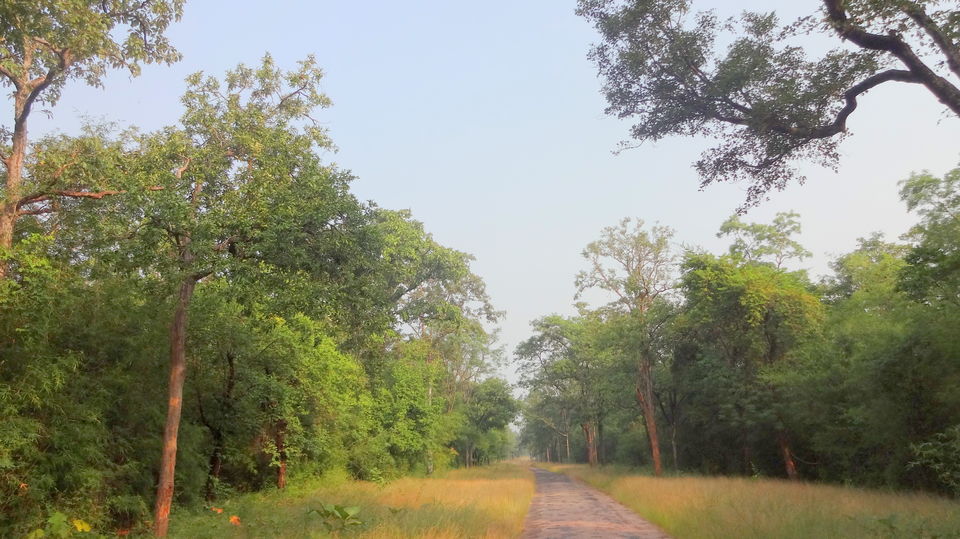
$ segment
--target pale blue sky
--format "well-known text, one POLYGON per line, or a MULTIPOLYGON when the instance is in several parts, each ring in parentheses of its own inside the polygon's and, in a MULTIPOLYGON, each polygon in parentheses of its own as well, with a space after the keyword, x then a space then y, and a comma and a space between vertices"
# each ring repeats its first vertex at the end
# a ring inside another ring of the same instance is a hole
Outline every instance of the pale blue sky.
MULTIPOLYGON (((408 2, 366 1, 268 2, 196 0, 187 2, 184 19, 168 33, 185 58, 173 67, 148 67, 138 79, 114 72, 103 91, 71 83, 50 121, 35 114, 34 135, 54 129, 72 133, 83 114, 149 130, 176 122, 184 76, 199 69, 216 75, 240 62, 255 63, 267 50, 287 68, 312 52, 326 72, 324 89, 335 105, 319 115, 340 150, 327 158, 358 175, 353 192, 386 208, 410 208, 441 243, 476 255, 475 271, 485 279, 497 308, 507 311, 502 336, 508 351, 528 335, 528 321, 547 313, 572 313, 573 275, 583 267, 579 252, 603 228, 628 215, 674 227, 678 242, 720 251, 725 245, 713 236, 720 224, 743 201, 744 185, 718 185, 701 192, 691 164, 709 141, 675 138, 617 155, 610 153, 627 133, 628 123, 605 117, 595 68, 585 57, 595 34, 587 22, 575 16, 573 0, 412 1, 408 2)), ((746 220, 765 221, 778 211, 794 209, 802 214, 804 230, 801 240, 816 256, 804 266, 823 274, 831 257, 853 249, 856 239, 878 229, 895 238, 912 223, 897 199, 896 182, 924 168, 939 174, 958 164, 960 125, 923 89, 902 87, 881 88, 865 98, 849 125, 854 134, 842 147, 844 156, 838 173, 809 167, 807 185, 791 187, 748 215, 746 220)), ((699 2, 729 15, 741 9, 776 9, 790 18, 820 4, 813 0, 752 2, 699 2)))

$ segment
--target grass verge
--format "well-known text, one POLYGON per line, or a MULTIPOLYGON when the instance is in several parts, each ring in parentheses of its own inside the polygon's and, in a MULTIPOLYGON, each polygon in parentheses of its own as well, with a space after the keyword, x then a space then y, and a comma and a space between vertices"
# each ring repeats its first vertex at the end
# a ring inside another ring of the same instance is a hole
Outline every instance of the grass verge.
POLYGON ((584 465, 550 465, 543 467, 581 480, 609 494, 617 500, 677 538, 866 538, 891 537, 960 538, 960 502, 923 494, 899 493, 767 479, 704 477, 673 477, 657 478, 633 474, 617 468, 591 469, 584 465))
POLYGON ((533 474, 524 466, 514 463, 499 464, 466 470, 455 470, 437 478, 405 478, 382 485, 366 482, 326 479, 303 483, 284 490, 241 496, 215 505, 222 513, 212 510, 174 515, 169 536, 176 538, 267 537, 327 537, 332 535, 323 525, 323 518, 310 510, 322 508, 322 504, 360 507, 357 517, 362 523, 338 535, 345 537, 381 538, 422 537, 435 539, 472 537, 481 538, 515 537, 519 535, 534 492, 533 474))

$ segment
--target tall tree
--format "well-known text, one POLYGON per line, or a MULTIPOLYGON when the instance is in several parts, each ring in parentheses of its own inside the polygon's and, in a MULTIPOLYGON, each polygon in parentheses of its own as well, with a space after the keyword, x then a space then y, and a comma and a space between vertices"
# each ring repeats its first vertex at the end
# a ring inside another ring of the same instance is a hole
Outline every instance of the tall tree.
MULTIPOLYGON (((535 334, 517 347, 516 356, 520 360, 523 384, 538 394, 541 405, 552 403, 558 417, 548 417, 531 408, 530 417, 550 427, 559 436, 563 436, 569 459, 569 423, 574 420, 579 422, 584 438, 587 462, 592 466, 599 464, 598 432, 602 431, 602 423, 604 415, 602 379, 607 370, 607 358, 594 344, 600 321, 588 312, 585 316, 566 318, 554 315, 538 319, 532 323, 535 334)), ((548 407, 543 405, 539 411, 546 411, 548 407)))
POLYGON ((322 74, 311 59, 302 62, 298 70, 282 72, 268 55, 256 69, 242 66, 228 73, 223 83, 198 73, 188 78, 189 88, 183 99, 186 110, 179 129, 172 128, 138 138, 128 166, 128 195, 117 200, 127 216, 137 216, 132 230, 119 240, 140 245, 140 250, 131 249, 131 262, 140 266, 139 271, 152 271, 163 276, 176 289, 169 338, 170 369, 168 409, 155 510, 155 535, 165 536, 173 495, 178 436, 186 371, 186 350, 189 308, 198 282, 212 275, 255 273, 278 261, 262 258, 281 251, 271 244, 279 230, 286 230, 296 218, 300 229, 320 234, 336 228, 338 214, 329 215, 318 207, 346 191, 344 179, 321 165, 314 151, 331 145, 328 137, 309 117, 315 108, 327 106, 330 101, 317 90, 322 74))
POLYGON ((687 322, 696 328, 702 348, 720 359, 730 371, 741 388, 734 407, 737 411, 736 422, 742 427, 741 446, 743 450, 745 471, 750 470, 749 440, 760 425, 771 423, 786 473, 792 480, 799 477, 788 431, 777 408, 791 403, 777 403, 777 399, 766 395, 771 390, 762 380, 762 372, 786 360, 807 340, 819 330, 824 311, 819 299, 806 289, 805 281, 794 273, 787 273, 763 264, 740 264, 729 258, 690 254, 684 264, 683 288, 686 299, 687 322), (759 410, 755 418, 748 415, 759 410))
MULTIPOLYGON (((181 57, 164 35, 169 24, 181 16, 183 0, 111 0, 98 2, 43 0, 10 0, 0 5, 0 81, 13 89, 13 124, 3 128, 2 152, 0 158, 5 168, 5 181, 0 208, 0 250, 8 250, 13 246, 14 227, 18 218, 36 211, 34 206, 55 197, 76 197, 99 198, 116 193, 116 189, 89 191, 86 186, 59 184, 57 175, 25 178, 24 168, 29 148, 28 121, 34 106, 41 103, 55 105, 67 80, 79 78, 94 86, 100 85, 108 68, 127 68, 133 76, 139 74, 141 63, 172 63, 181 57)), ((0 263, 0 279, 6 274, 5 264, 0 263)), ((63 166, 77 166, 76 160, 63 166)))
POLYGON ((673 232, 670 228, 656 225, 645 231, 643 221, 638 219, 631 225, 631 219, 625 218, 616 226, 603 228, 600 239, 587 245, 581 254, 589 263, 590 269, 579 273, 576 278, 578 295, 591 288, 597 288, 612 294, 615 298, 608 307, 628 314, 636 324, 632 336, 632 351, 636 356, 636 397, 641 409, 648 435, 655 474, 662 475, 662 465, 656 419, 656 408, 654 390, 654 368, 660 356, 657 343, 668 322, 670 309, 662 308, 675 285, 676 256, 670 244, 673 232))
POLYGON ((881 85, 896 82, 922 86, 955 115, 960 116, 960 91, 955 78, 960 75, 960 48, 957 41, 960 22, 954 0, 884 0, 864 2, 821 0, 819 10, 795 23, 782 25, 774 13, 746 12, 728 25, 709 10, 694 13, 692 0, 579 0, 577 12, 594 23, 603 38, 590 52, 604 80, 609 115, 636 120, 629 135, 640 142, 676 135, 720 137, 720 145, 706 152, 696 164, 703 186, 717 181, 751 180, 745 205, 760 203, 771 189, 783 189, 792 178, 803 179, 792 163, 799 160, 811 160, 834 168, 839 157, 837 146, 847 133, 847 122, 863 94, 881 85), (813 32, 831 35, 845 44, 814 59, 794 43, 799 35, 813 32), (732 42, 723 52, 719 44, 727 41, 727 29, 732 30, 732 42))

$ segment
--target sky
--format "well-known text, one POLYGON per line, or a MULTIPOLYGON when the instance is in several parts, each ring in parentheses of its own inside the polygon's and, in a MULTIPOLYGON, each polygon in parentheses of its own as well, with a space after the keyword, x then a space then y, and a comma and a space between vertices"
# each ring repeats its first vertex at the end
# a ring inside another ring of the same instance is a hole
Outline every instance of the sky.
MULTIPOLYGON (((474 271, 484 278, 495 307, 506 312, 500 339, 508 352, 529 335, 529 321, 549 313, 573 314, 574 275, 586 266, 579 252, 606 227, 627 216, 674 227, 678 246, 699 246, 718 253, 727 247, 715 232, 745 199, 745 185, 712 185, 701 191, 692 163, 712 141, 686 138, 668 139, 616 154, 612 153, 627 136, 629 121, 606 117, 595 66, 586 58, 590 45, 599 39, 588 22, 574 15, 574 0, 407 1, 294 1, 188 0, 183 18, 167 34, 185 58, 174 66, 147 66, 139 78, 113 71, 100 90, 72 81, 49 117, 35 113, 31 131, 34 136, 52 131, 75 132, 85 117, 150 130, 175 123, 181 112, 179 100, 186 75, 199 70, 216 76, 239 63, 254 64, 268 51, 283 68, 312 53, 325 72, 323 88, 334 104, 317 115, 339 149, 324 158, 355 173, 354 194, 388 209, 410 209, 441 244, 475 255, 474 271)), ((844 143, 838 171, 805 166, 806 185, 793 185, 745 216, 746 221, 767 222, 778 212, 796 210, 804 228, 799 240, 815 255, 801 264, 815 275, 827 273, 830 259, 856 248, 856 240, 878 230, 895 239, 914 222, 897 197, 897 182, 922 169, 940 175, 959 164, 960 122, 922 88, 885 85, 864 97, 848 124, 853 135, 844 143)), ((694 4, 730 16, 743 9, 775 10, 787 20, 812 12, 819 2, 781 0, 729 2, 701 0, 694 4)))

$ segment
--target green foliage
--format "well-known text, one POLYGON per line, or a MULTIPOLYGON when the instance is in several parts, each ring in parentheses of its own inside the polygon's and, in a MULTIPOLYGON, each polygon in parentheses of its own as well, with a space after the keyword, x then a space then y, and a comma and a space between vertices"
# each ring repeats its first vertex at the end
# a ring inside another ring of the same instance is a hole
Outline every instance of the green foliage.
POLYGON ((588 289, 598 288, 612 295, 615 299, 612 305, 628 311, 645 311, 658 298, 666 294, 673 286, 672 282, 675 259, 670 243, 674 232, 667 226, 655 225, 646 231, 643 221, 638 219, 631 224, 631 219, 625 217, 617 226, 607 227, 602 230, 600 239, 589 244, 581 253, 590 265, 590 269, 577 274, 576 281, 578 296, 588 289))
POLYGON ((363 521, 356 516, 360 511, 360 507, 352 506, 347 507, 334 504, 323 504, 320 509, 311 509, 307 514, 315 515, 321 519, 324 526, 329 532, 343 532, 348 530, 352 527, 363 525, 363 521))
POLYGON ((57 103, 63 84, 70 78, 83 78, 88 84, 99 86, 108 68, 126 68, 134 75, 139 74, 141 63, 171 63, 181 58, 164 34, 168 26, 181 17, 184 0, 145 2, 133 0, 112 0, 94 3, 78 0, 13 0, 0 6, 0 59, 0 73, 4 73, 3 83, 17 85, 13 80, 47 79, 41 100, 49 104, 57 103))
POLYGON ((914 175, 900 184, 900 195, 909 210, 918 214, 920 222, 914 226, 906 236, 912 244, 910 251, 906 256, 907 266, 902 269, 900 287, 914 298, 955 306, 960 298, 960 256, 957 249, 957 238, 960 233, 960 220, 956 212, 960 205, 960 168, 949 171, 940 179, 928 173, 914 175))
POLYGON ((960 424, 950 428, 944 432, 935 434, 932 439, 912 446, 915 459, 910 465, 928 469, 934 473, 937 481, 946 489, 954 495, 960 495, 960 424))
POLYGON ((718 237, 732 236, 734 240, 730 248, 730 255, 736 259, 747 262, 770 262, 779 270, 788 259, 794 258, 801 261, 812 254, 790 237, 801 232, 799 214, 793 212, 782 212, 777 214, 771 224, 753 223, 744 223, 737 214, 731 217, 721 225, 718 237))
MULTIPOLYGON (((601 460, 644 466, 650 461, 637 451, 651 441, 632 398, 637 374, 637 349, 651 353, 651 392, 660 429, 660 447, 677 470, 774 477, 794 470, 802 477, 846 483, 924 489, 956 494, 956 426, 960 420, 960 368, 955 360, 960 350, 953 322, 958 312, 952 283, 956 272, 949 258, 956 250, 955 170, 942 178, 917 174, 903 184, 902 197, 922 218, 907 237, 913 245, 886 242, 880 234, 861 240, 857 249, 836 259, 832 276, 815 285, 801 272, 788 272, 783 263, 806 253, 791 237, 800 230, 796 214, 779 214, 772 224, 745 223, 734 217, 722 225, 720 236, 733 236, 729 255, 718 256, 689 250, 683 258, 679 290, 653 302, 643 317, 624 315, 622 308, 583 311, 578 318, 545 317, 534 324, 534 334, 516 352, 528 390, 521 440, 535 457, 555 461, 582 460, 588 440, 577 428, 588 418, 599 426, 601 460)), ((614 273, 596 263, 593 272, 615 284, 614 273)), ((638 260, 619 252, 612 260, 638 260)))
POLYGON ((762 202, 770 190, 783 188, 793 179, 803 180, 796 164, 809 161, 834 168, 839 158, 838 144, 847 136, 847 118, 856 110, 859 96, 888 82, 920 84, 955 114, 960 114, 960 91, 952 77, 960 72, 960 52, 954 38, 960 25, 954 8, 940 9, 942 3, 887 0, 860 2, 824 1, 818 10, 792 24, 782 24, 775 13, 747 11, 727 22, 712 11, 697 11, 693 0, 579 0, 577 13, 593 22, 602 39, 591 51, 604 83, 608 114, 634 121, 629 135, 639 143, 674 136, 703 136, 721 140, 718 146, 704 153, 696 165, 704 186, 719 181, 750 180, 745 206, 762 202), (825 33, 846 43, 815 57, 802 47, 804 34, 825 33))
MULTIPOLYGON (((193 507, 206 500, 284 485, 287 479, 347 469, 357 477, 384 482, 405 473, 449 467, 452 446, 469 423, 465 414, 472 389, 499 356, 485 323, 497 319, 481 280, 469 270, 471 256, 437 244, 407 212, 391 212, 358 202, 349 192, 351 176, 321 162, 318 152, 333 144, 308 114, 329 102, 316 88, 322 74, 310 58, 286 73, 267 56, 255 69, 241 66, 220 80, 198 74, 189 78, 181 124, 151 133, 114 133, 108 128, 90 127, 79 137, 59 136, 41 140, 27 165, 29 178, 43 178, 59 171, 62 186, 96 186, 110 175, 116 196, 66 201, 57 216, 21 219, 14 248, 3 253, 12 277, 0 280, 0 470, 0 535, 20 536, 42 527, 52 509, 83 516, 96 529, 136 529, 148 520, 153 501, 164 411, 168 331, 179 285, 189 279, 199 282, 190 304, 186 340, 187 374, 178 443, 175 501, 193 507)), ((483 431, 484 460, 504 457, 507 436, 483 431)), ((503 427, 500 414, 489 419, 503 427)))
POLYGON ((68 516, 60 512, 55 512, 47 519, 44 528, 38 528, 26 535, 26 539, 37 539, 45 537, 53 537, 64 538, 76 536, 91 536, 92 529, 89 523, 81 519, 68 519, 68 516))

